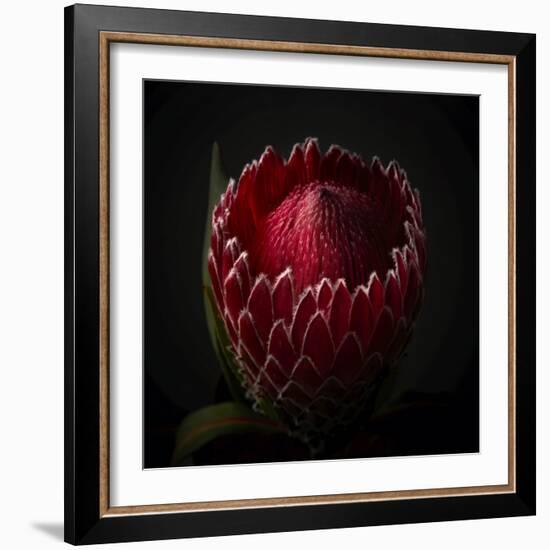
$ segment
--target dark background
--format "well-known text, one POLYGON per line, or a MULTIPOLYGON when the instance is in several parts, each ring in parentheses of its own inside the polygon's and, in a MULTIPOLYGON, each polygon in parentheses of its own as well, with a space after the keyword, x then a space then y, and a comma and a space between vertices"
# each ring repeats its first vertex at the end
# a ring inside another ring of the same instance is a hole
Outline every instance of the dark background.
MULTIPOLYGON (((144 468, 169 466, 177 426, 188 412, 214 402, 219 396, 220 373, 207 330, 202 301, 201 256, 206 216, 211 148, 214 141, 219 143, 227 174, 237 180, 244 165, 259 157, 268 143, 287 158, 293 144, 309 136, 317 137, 324 152, 332 142, 362 155, 365 160, 377 154, 385 165, 394 157, 407 172, 410 181, 420 191, 428 242, 428 267, 425 282, 425 299, 407 355, 400 362, 388 400, 388 409, 407 411, 387 416, 379 430, 390 441, 391 455, 473 452, 479 451, 478 286, 478 97, 446 95, 162 81, 144 81, 144 468)), ((220 459, 206 457, 205 463, 219 463, 220 459)), ((220 445, 211 447, 211 453, 219 455, 220 445)))

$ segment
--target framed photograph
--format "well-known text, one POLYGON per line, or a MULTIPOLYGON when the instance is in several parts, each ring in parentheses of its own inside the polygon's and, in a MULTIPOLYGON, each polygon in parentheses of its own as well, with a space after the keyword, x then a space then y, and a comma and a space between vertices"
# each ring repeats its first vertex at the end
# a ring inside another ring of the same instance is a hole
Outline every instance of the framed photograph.
POLYGON ((526 34, 80 5, 65 10, 65 194, 66 200, 65 539, 80 544, 527 515, 535 514, 535 35, 526 34))

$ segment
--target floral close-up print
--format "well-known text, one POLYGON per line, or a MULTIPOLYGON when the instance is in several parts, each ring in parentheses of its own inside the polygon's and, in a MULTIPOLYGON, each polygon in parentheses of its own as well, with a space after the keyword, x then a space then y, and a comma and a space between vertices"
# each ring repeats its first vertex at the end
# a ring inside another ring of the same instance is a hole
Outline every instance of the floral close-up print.
POLYGON ((352 421, 368 403, 378 381, 403 352, 411 336, 423 296, 423 279, 426 262, 426 237, 419 196, 396 161, 384 166, 378 158, 366 161, 334 144, 323 154, 314 138, 295 145, 287 161, 268 145, 260 158, 245 166, 238 181, 231 180, 213 212, 208 268, 218 314, 229 337, 232 362, 249 398, 259 412, 265 403, 287 427, 307 441, 318 441, 319 434, 327 434, 352 421))

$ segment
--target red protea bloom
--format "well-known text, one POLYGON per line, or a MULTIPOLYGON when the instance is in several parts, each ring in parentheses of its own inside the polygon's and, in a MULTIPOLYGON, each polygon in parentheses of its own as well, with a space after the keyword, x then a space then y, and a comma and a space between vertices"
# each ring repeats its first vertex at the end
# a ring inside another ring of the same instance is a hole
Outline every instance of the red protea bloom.
POLYGON ((336 425, 348 422, 363 407, 375 379, 398 358, 410 336, 423 294, 422 282, 426 258, 426 244, 419 197, 411 188, 404 171, 393 160, 386 169, 376 157, 369 166, 361 158, 334 145, 322 156, 315 139, 307 139, 304 144, 295 145, 288 161, 282 160, 271 147, 243 170, 237 185, 231 180, 214 211, 208 266, 219 314, 224 323, 248 394, 258 403, 268 400, 295 431, 304 434, 327 431, 336 425))

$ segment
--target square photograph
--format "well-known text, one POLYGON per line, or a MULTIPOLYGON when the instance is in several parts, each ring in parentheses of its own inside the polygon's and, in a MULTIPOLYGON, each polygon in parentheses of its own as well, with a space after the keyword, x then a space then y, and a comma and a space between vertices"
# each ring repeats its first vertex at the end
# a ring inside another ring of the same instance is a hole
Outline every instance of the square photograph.
POLYGON ((470 453, 479 453, 479 100, 478 96, 157 80, 143 81, 143 389, 143 468, 153 468, 470 453))

